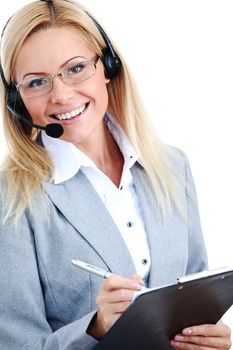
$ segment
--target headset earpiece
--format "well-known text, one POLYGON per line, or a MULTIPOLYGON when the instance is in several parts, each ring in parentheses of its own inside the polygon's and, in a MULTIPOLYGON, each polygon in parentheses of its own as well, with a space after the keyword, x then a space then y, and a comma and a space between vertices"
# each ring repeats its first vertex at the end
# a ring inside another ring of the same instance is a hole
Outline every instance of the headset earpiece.
POLYGON ((11 84, 8 83, 5 78, 2 67, 0 64, 0 73, 3 84, 7 93, 7 107, 9 107, 9 110, 15 110, 15 109, 20 113, 31 120, 31 118, 15 86, 11 84))
POLYGON ((24 118, 30 121, 32 121, 31 117, 28 112, 21 98, 18 93, 17 89, 13 87, 12 89, 11 87, 9 94, 8 92, 8 96, 7 105, 9 110, 16 110, 17 112, 18 113, 24 116, 24 118))
POLYGON ((109 79, 111 79, 115 78, 118 74, 120 70, 121 66, 121 62, 119 58, 115 53, 114 57, 111 52, 108 48, 106 48, 102 51, 103 53, 103 62, 105 70, 105 77, 109 79))
POLYGON ((26 134, 29 135, 31 134, 31 128, 30 123, 32 120, 21 98, 20 97, 16 88, 10 84, 8 84, 3 73, 3 70, 1 65, 0 68, 0 72, 1 78, 7 94, 7 100, 6 104, 8 109, 13 117, 17 117, 18 120, 21 126, 26 134))
POLYGON ((104 30, 94 17, 93 17, 87 12, 86 11, 87 14, 92 20, 95 24, 99 31, 106 45, 106 46, 102 51, 102 55, 103 55, 102 59, 105 70, 105 77, 109 79, 112 79, 116 77, 119 73, 122 64, 120 59, 114 50, 109 38, 108 37, 104 30))
POLYGON ((9 86, 8 93, 7 105, 13 106, 12 107, 16 105, 19 97, 18 96, 17 90, 14 88, 10 88, 9 86))

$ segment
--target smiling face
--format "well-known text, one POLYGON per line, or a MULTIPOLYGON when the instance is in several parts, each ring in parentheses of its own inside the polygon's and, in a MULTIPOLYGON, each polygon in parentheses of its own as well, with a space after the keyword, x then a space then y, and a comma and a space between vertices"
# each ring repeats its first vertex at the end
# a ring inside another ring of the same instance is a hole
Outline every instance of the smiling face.
POLYGON ((22 96, 22 99, 34 123, 39 124, 44 126, 50 123, 58 123, 62 125, 64 129, 64 133, 61 139, 71 142, 76 145, 85 146, 85 144, 97 147, 104 132, 103 117, 107 109, 108 101, 107 84, 109 80, 105 78, 103 65, 100 59, 96 62, 96 71, 87 79, 71 85, 65 83, 59 75, 55 75, 63 72, 67 73, 72 72, 77 63, 92 59, 96 57, 95 53, 88 46, 83 37, 78 30, 68 27, 50 28, 45 30, 41 30, 28 38, 20 51, 16 61, 15 70, 16 81, 20 83, 29 79, 39 78, 32 87, 37 86, 41 82, 40 77, 48 75, 54 76, 52 90, 41 96, 28 97, 22 96))

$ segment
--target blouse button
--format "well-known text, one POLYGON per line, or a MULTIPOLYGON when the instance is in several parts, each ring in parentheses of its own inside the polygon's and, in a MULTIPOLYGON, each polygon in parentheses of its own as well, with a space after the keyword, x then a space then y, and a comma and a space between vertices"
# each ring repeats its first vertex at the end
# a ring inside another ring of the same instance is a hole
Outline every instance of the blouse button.
POLYGON ((132 227, 133 226, 133 222, 132 221, 128 221, 130 222, 127 222, 127 227, 132 227))
POLYGON ((148 263, 147 259, 143 259, 142 262, 143 265, 146 265, 148 263))

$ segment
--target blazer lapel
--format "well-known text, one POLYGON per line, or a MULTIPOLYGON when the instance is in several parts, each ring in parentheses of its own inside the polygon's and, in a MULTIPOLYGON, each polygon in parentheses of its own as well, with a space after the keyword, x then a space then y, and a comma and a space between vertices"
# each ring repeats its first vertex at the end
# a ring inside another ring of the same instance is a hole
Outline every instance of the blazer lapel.
POLYGON ((167 284, 169 277, 170 262, 174 261, 173 250, 172 246, 173 242, 171 244, 172 227, 169 229, 160 216, 158 205, 151 185, 143 168, 138 162, 132 167, 132 172, 139 203, 147 235, 149 247, 151 255, 151 266, 148 286, 151 287, 167 284))
POLYGON ((44 186, 45 190, 54 204, 62 213, 66 218, 77 230, 79 234, 83 236, 96 251, 105 263, 110 271, 125 276, 129 276, 135 273, 135 267, 124 241, 114 222, 104 204, 83 172, 79 171, 72 179, 60 184, 52 184, 46 183, 44 186))

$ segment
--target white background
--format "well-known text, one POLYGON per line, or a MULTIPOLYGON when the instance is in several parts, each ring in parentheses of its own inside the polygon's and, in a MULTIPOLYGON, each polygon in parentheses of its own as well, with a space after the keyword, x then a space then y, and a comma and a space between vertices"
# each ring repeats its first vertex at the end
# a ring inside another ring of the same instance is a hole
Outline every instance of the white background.
MULTIPOLYGON (((232 156, 233 143, 231 122, 233 114, 233 0, 152 0, 136 1, 83 0, 83 4, 90 10, 112 37, 124 55, 138 84, 139 88, 158 133, 163 140, 184 150, 189 157, 197 189, 203 229, 209 257, 210 269, 233 264, 232 243, 233 223, 232 216, 233 175, 232 156)), ((0 10, 0 26, 3 27, 7 19, 21 6, 30 2, 25 0, 4 2, 0 10)), ((225 322, 233 328, 233 309, 230 309, 224 317, 225 322)), ((0 159, 5 150, 2 132, 0 129, 1 146, 0 159)))

